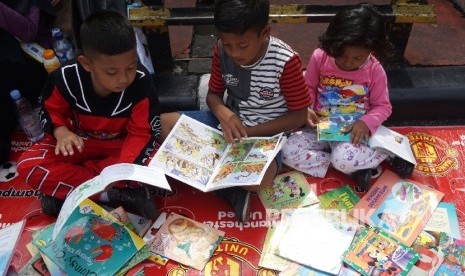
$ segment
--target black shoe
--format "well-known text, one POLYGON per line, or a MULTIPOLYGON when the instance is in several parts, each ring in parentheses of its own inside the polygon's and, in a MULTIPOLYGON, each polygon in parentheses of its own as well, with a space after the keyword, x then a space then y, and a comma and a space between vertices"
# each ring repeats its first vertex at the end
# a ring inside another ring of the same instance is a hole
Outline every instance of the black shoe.
POLYGON ((109 200, 112 205, 116 205, 121 206, 127 211, 131 212, 135 212, 141 215, 146 218, 151 219, 155 219, 157 216, 157 209, 155 205, 154 200, 151 194, 148 190, 146 186, 135 188, 124 188, 120 189, 116 188, 112 188, 107 192, 109 200))
POLYGON ((250 192, 244 189, 237 187, 222 189, 215 192, 221 198, 225 200, 233 210, 238 221, 243 222, 247 222, 249 218, 250 196, 250 192))
POLYGON ((366 191, 368 191, 369 190, 371 185, 370 184, 372 177, 372 169, 365 169, 361 170, 358 170, 351 174, 351 178, 356 181, 356 182, 360 187, 366 191))
POLYGON ((391 165, 393 170, 399 177, 403 178, 407 178, 411 176, 414 170, 415 165, 397 156, 389 160, 389 162, 391 165))
POLYGON ((57 199, 57 198, 42 194, 40 200, 41 200, 41 204, 42 210, 44 214, 54 216, 58 216, 59 213, 63 205, 64 201, 64 200, 57 199))

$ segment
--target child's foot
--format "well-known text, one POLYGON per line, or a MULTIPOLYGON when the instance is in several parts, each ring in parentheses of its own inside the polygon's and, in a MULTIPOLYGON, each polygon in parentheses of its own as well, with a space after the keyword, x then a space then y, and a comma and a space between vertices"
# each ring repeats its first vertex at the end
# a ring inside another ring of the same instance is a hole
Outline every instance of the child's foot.
POLYGON ((151 219, 155 219, 157 216, 157 209, 155 203, 151 194, 148 190, 146 186, 135 188, 120 188, 122 189, 114 188, 108 190, 107 194, 111 205, 115 205, 122 206, 126 210, 130 212, 135 212, 147 218, 151 219))
POLYGON ((238 221, 243 222, 247 222, 249 217, 250 207, 250 192, 246 190, 239 187, 234 187, 230 188, 222 189, 215 192, 221 198, 225 200, 234 211, 236 217, 238 221))
POLYGON ((396 156, 397 157, 392 158, 387 162, 391 164, 393 170, 399 177, 403 178, 407 178, 411 176, 414 170, 415 165, 401 158, 396 156))
POLYGON ((356 182, 360 187, 366 191, 367 191, 370 189, 370 185, 372 177, 372 169, 362 169, 364 170, 359 170, 354 172, 350 175, 352 179, 356 181, 356 182))
POLYGON ((61 200, 57 198, 42 194, 40 200, 41 200, 41 204, 42 210, 44 214, 54 216, 58 216, 64 202, 64 200, 61 200))

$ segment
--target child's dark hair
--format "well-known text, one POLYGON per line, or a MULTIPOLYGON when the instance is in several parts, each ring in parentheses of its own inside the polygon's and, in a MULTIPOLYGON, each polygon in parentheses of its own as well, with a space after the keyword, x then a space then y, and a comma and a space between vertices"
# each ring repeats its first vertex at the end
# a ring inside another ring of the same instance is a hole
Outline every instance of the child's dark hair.
POLYGON ((215 4, 214 19, 214 25, 219 32, 242 34, 250 29, 254 29, 258 32, 265 28, 268 24, 270 3, 269 0, 217 0, 215 4))
POLYGON ((133 28, 125 16, 118 12, 109 10, 101 10, 90 15, 83 23, 80 30, 80 37, 82 49, 84 53, 94 53, 110 55, 120 54, 128 51, 136 47, 136 40, 133 28))
POLYGON ((329 55, 335 58, 339 57, 343 55, 345 46, 355 46, 370 49, 377 58, 382 59, 393 55, 393 47, 388 39, 383 15, 379 13, 373 5, 369 3, 362 3, 352 8, 343 10, 337 13, 331 22, 323 35, 319 37, 320 47, 329 55))

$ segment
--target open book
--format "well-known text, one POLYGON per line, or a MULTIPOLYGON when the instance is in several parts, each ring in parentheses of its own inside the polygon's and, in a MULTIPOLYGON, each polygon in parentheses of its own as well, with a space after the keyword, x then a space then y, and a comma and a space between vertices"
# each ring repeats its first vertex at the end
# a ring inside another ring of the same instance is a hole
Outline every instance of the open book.
POLYGON ((368 142, 368 147, 372 148, 392 154, 401 158, 415 165, 417 164, 416 160, 413 154, 409 141, 408 137, 390 129, 384 126, 380 125, 377 130, 370 138, 368 142))
POLYGON ((253 137, 245 138, 233 144, 227 144, 221 132, 187 116, 182 115, 148 166, 159 167, 169 176, 205 192, 234 186, 255 185, 260 184, 266 170, 284 143, 286 138, 283 133, 270 137, 253 137))

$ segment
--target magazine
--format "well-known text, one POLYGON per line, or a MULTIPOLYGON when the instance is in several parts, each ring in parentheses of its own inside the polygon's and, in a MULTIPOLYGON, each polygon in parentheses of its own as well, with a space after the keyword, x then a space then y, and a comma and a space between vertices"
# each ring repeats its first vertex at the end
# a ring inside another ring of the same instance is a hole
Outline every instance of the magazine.
POLYGON ((141 182, 171 191, 171 189, 163 172, 158 168, 151 168, 130 163, 121 163, 106 167, 99 175, 85 182, 72 191, 66 198, 59 214, 53 230, 53 239, 55 238, 71 214, 83 200, 104 190, 111 183, 122 180, 129 180, 141 182))
POLYGON ((283 174, 277 175, 271 184, 257 192, 258 196, 266 210, 272 209, 278 212, 282 209, 305 207, 319 202, 318 197, 302 173, 297 171, 293 171, 283 174))
POLYGON ((278 250, 278 255, 309 267, 325 272, 333 274, 339 273, 343 264, 341 260, 341 256, 350 245, 353 240, 357 227, 351 224, 347 224, 343 218, 346 215, 337 210, 323 210, 315 208, 301 208, 295 210, 287 223, 287 227, 279 243, 278 250))
POLYGON ((8 271, 11 260, 14 254, 15 249, 20 237, 25 224, 25 219, 20 221, 12 224, 4 228, 0 229, 0 275, 6 275, 8 271))
POLYGON ((369 225, 378 227, 387 232, 408 246, 411 246, 422 230, 445 194, 430 187, 408 179, 402 179, 392 171, 386 170, 350 212, 355 217, 369 225))
POLYGON ((450 236, 457 239, 461 239, 461 237, 459 225, 458 218, 454 203, 446 202, 440 202, 438 206, 434 211, 431 217, 428 221, 423 230, 429 232, 445 232, 450 236))
POLYGON ((167 175, 205 192, 228 187, 246 185, 259 185, 268 167, 284 143, 286 138, 283 133, 269 137, 253 137, 245 138, 232 144, 227 144, 221 132, 187 116, 182 115, 151 161, 149 166, 161 168, 167 175))
POLYGON ((84 199, 73 211, 54 239, 52 236, 54 228, 53 224, 38 234, 33 240, 33 244, 45 255, 63 271, 66 271, 68 275, 75 275, 79 274, 92 275, 121 275, 131 267, 129 266, 137 264, 130 261, 135 257, 138 263, 149 257, 150 253, 142 239, 105 210, 101 207, 89 199, 84 199), (138 254, 140 250, 143 254, 138 254))
POLYGON ((345 185, 327 192, 318 196, 320 203, 320 209, 324 209, 351 210, 360 200, 360 198, 354 191, 354 190, 347 185, 345 185))
POLYGON ((185 217, 175 213, 171 213, 156 234, 153 241, 149 247, 150 251, 166 257, 170 259, 199 270, 203 270, 205 266, 210 259, 216 249, 223 238, 225 233, 217 229, 185 217))
POLYGON ((408 137, 388 128, 384 126, 380 125, 377 130, 370 138, 368 142, 368 146, 375 149, 386 152, 389 154, 397 156, 415 165, 417 164, 416 160, 412 151, 408 137))
POLYGON ((383 231, 373 227, 369 227, 359 235, 342 256, 343 261, 359 272, 366 276, 373 275, 380 275, 384 272, 389 273, 385 275, 407 275, 408 272, 419 259, 418 255, 414 250, 395 239, 383 231))

